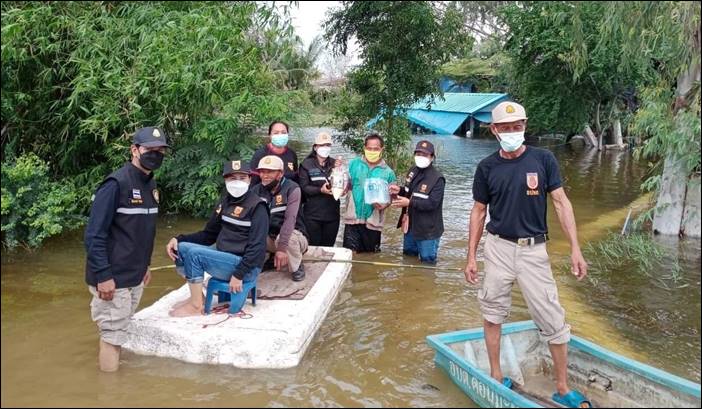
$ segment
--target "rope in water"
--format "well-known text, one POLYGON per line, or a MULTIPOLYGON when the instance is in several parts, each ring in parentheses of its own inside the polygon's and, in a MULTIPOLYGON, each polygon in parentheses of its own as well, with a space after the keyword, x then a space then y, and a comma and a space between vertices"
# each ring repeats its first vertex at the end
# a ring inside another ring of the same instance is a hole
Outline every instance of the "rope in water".
MULTIPOLYGON (((342 260, 334 259, 312 258, 304 258, 303 262, 336 262, 341 263, 362 264, 389 267, 409 268, 422 269, 463 272, 463 268, 453 267, 445 267, 425 265, 418 265, 397 263, 379 262, 356 260, 342 260)), ((175 265, 167 265, 165 266, 153 267, 149 270, 154 271, 175 267, 175 265)))

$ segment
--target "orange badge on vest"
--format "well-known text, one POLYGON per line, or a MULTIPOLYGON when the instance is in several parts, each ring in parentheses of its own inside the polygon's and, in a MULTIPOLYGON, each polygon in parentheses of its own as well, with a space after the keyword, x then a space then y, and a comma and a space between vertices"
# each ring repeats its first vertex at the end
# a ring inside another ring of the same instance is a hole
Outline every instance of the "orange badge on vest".
POLYGON ((277 195, 275 199, 275 204, 278 205, 282 204, 283 203, 283 199, 282 195, 277 195))
POLYGON ((292 172, 294 169, 294 167, 292 162, 288 162, 288 167, 292 172))
POLYGON ((236 217, 240 217, 241 214, 244 209, 242 207, 238 206, 236 206, 233 211, 232 214, 232 215, 236 217))
POLYGON ((538 173, 527 173, 526 176, 526 180, 528 188, 533 190, 538 188, 538 173))
POLYGON ((158 203, 160 202, 160 198, 159 191, 157 189, 153 189, 152 193, 154 200, 158 203))
POLYGON ((427 187, 427 185, 426 184, 422 184, 420 188, 420 192, 425 193, 426 193, 427 187))
POLYGON ((219 204, 216 210, 216 214, 219 215, 221 211, 222 207, 222 206, 223 205, 219 204))

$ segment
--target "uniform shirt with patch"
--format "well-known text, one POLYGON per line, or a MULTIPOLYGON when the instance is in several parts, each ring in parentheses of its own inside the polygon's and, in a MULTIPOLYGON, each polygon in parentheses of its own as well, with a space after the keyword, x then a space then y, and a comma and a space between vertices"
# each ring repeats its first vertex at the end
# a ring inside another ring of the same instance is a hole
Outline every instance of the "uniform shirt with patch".
POLYGON ((490 233, 512 238, 525 238, 547 233, 547 194, 562 186, 558 164, 553 154, 548 150, 527 146, 525 152, 516 159, 504 159, 496 152, 480 162, 476 171, 472 188, 474 200, 487 205, 490 217, 487 229, 490 233))

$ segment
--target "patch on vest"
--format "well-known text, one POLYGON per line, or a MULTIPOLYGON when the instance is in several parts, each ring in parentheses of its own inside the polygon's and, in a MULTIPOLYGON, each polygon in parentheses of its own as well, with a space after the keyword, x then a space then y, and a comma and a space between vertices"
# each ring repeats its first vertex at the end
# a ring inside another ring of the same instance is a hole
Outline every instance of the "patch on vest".
POLYGON ((223 205, 219 204, 216 210, 216 214, 219 215, 221 212, 222 206, 223 205))
POLYGON ((277 205, 281 205, 283 203, 283 199, 282 195, 277 195, 275 199, 275 204, 277 205))
POLYGON ((240 217, 241 214, 244 209, 243 207, 237 206, 233 209, 232 215, 236 217, 240 217))
POLYGON ((153 197, 156 202, 156 203, 160 203, 160 195, 158 190, 157 189, 153 189, 152 193, 153 197))
POLYGON ((428 186, 426 184, 422 184, 420 188, 420 192, 422 193, 426 193, 428 186))
POLYGON ((130 204, 143 204, 143 202, 140 191, 139 189, 132 189, 132 197, 130 200, 130 204))
POLYGON ((292 171, 294 170, 294 166, 292 162, 288 162, 288 168, 292 171))
POLYGON ((414 173, 413 172, 409 172, 409 173, 406 179, 406 183, 408 183, 409 184, 414 176, 414 173))

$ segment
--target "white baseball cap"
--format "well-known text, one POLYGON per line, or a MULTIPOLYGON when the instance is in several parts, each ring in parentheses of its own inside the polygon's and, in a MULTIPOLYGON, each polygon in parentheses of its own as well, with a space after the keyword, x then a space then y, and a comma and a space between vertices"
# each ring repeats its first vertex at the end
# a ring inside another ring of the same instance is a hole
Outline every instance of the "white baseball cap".
POLYGON ((269 155, 263 157, 258 164, 257 169, 262 169, 277 170, 284 171, 284 166, 283 161, 277 156, 273 155, 269 155))
POLYGON ((524 107, 518 103, 509 101, 505 101, 500 103, 492 109, 492 124, 500 123, 504 123, 515 122, 521 120, 526 120, 527 118, 524 107))

